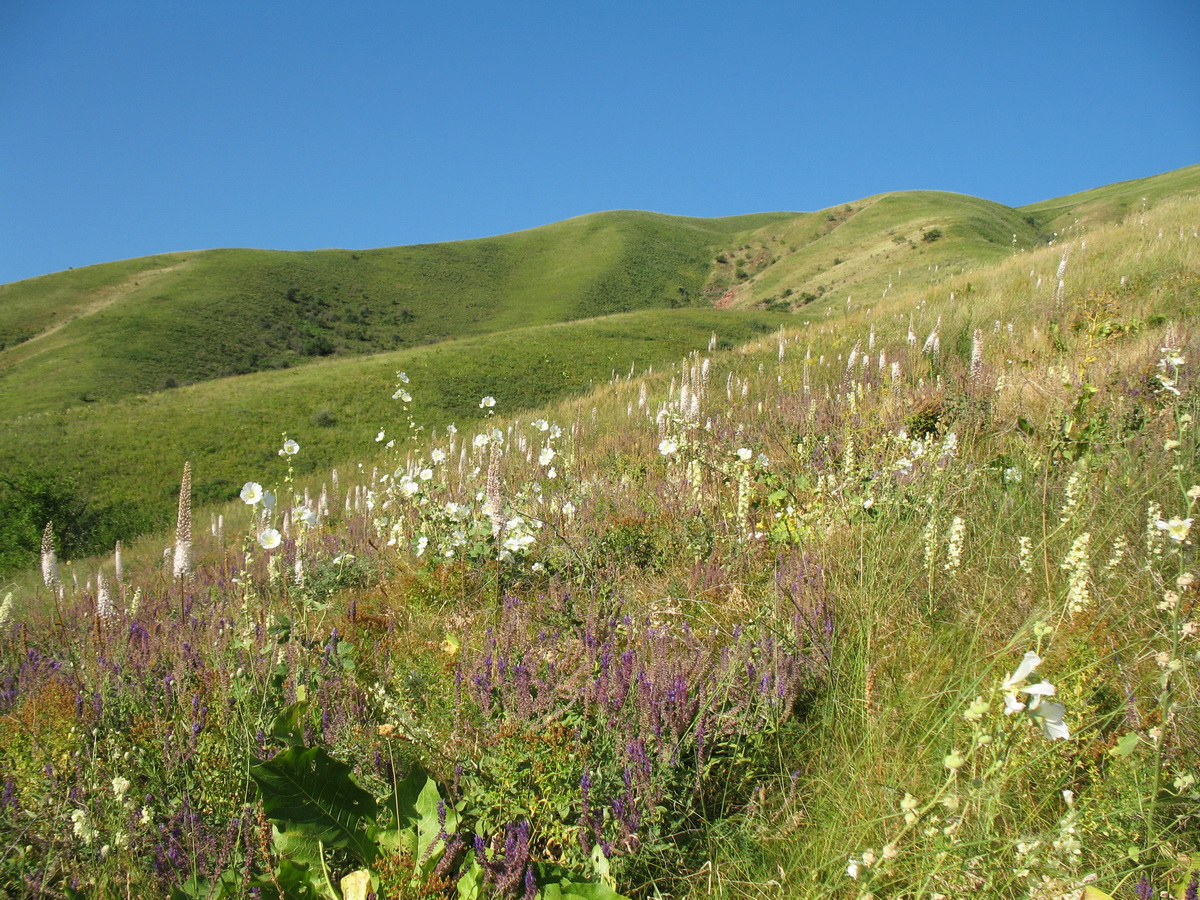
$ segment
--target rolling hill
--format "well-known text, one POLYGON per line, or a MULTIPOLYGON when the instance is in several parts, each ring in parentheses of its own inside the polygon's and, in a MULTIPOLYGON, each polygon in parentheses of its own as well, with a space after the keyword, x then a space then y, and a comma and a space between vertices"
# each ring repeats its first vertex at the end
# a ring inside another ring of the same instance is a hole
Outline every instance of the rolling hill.
POLYGON ((367 250, 282 251, 226 249, 164 254, 61 272, 0 286, 0 503, 27 511, 22 547, 0 547, 9 565, 31 561, 46 504, 29 506, 34 488, 90 508, 91 547, 161 524, 169 516, 182 460, 197 461, 199 499, 217 501, 234 496, 247 468, 273 449, 282 430, 312 446, 308 466, 335 465, 368 453, 370 437, 389 424, 391 379, 398 369, 417 372, 429 390, 420 395, 423 421, 464 423, 479 415, 478 396, 505 388, 505 411, 531 408, 586 389, 616 373, 660 364, 707 345, 712 334, 727 347, 788 321, 780 312, 821 318, 910 289, 922 289, 1046 243, 1059 229, 1120 220, 1145 205, 1200 192, 1200 165, 1015 209, 970 196, 932 191, 885 193, 817 212, 778 212, 704 220, 631 210, 593 214, 522 232, 479 240, 367 250))

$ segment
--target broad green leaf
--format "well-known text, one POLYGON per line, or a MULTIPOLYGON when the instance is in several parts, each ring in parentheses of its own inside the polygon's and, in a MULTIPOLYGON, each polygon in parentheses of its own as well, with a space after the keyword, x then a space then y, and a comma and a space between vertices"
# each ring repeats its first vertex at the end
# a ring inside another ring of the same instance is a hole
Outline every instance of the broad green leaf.
POLYGON ((1084 889, 1082 900, 1115 900, 1111 895, 1091 886, 1089 886, 1084 889))
POLYGON ((482 885, 482 868, 475 857, 473 849, 465 855, 461 869, 462 873, 457 883, 458 900, 476 900, 480 896, 482 885))
POLYGON ((1119 757, 1127 757, 1134 751, 1140 742, 1140 737, 1137 732, 1129 732, 1113 747, 1108 751, 1111 755, 1119 757))
POLYGON ((288 860, 284 860, 273 872, 267 875, 257 876, 250 881, 249 888, 257 889, 259 900, 318 900, 319 896, 313 889, 310 880, 308 866, 288 860))
POLYGON ((568 900, 568 898, 577 898, 577 900, 629 900, 606 885, 595 883, 578 883, 565 881, 547 885, 541 889, 541 897, 545 900, 568 900))
MULTIPOLYGON (((404 844, 412 855, 418 881, 425 880, 436 866, 442 854, 437 850, 443 828, 439 820, 438 806, 443 801, 436 782, 421 766, 415 765, 397 786, 391 800, 398 817, 397 826, 404 844)), ((446 804, 445 833, 451 834, 458 830, 458 815, 450 804, 446 804)))
POLYGON ((194 876, 181 885, 172 888, 170 900, 222 900, 238 896, 242 885, 242 878, 239 872, 232 870, 226 870, 215 881, 199 876, 194 876))
POLYGON ((288 829, 282 830, 272 825, 272 840, 274 848, 281 858, 304 864, 307 868, 312 885, 318 896, 331 900, 339 900, 338 892, 329 880, 323 858, 324 850, 321 840, 299 829, 288 829))
POLYGON ((369 865, 377 856, 377 848, 365 833, 365 825, 377 815, 377 804, 373 796, 352 781, 350 767, 333 758, 322 748, 293 747, 263 763, 250 768, 250 774, 262 792, 264 809, 268 817, 288 830, 296 829, 321 840, 328 847, 345 848, 361 862, 369 865))
POLYGON ((303 727, 301 723, 301 717, 307 712, 308 704, 305 700, 288 705, 277 715, 271 726, 271 733, 272 737, 290 747, 302 746, 304 742, 303 727))

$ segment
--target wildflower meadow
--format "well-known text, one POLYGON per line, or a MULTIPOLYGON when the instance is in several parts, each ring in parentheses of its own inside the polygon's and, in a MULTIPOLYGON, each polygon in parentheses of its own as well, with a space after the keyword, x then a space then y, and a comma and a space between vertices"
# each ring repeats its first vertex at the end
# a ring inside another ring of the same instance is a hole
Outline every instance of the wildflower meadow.
POLYGON ((776 332, 739 347, 695 352, 670 367, 616 374, 607 384, 532 413, 506 405, 506 384, 489 385, 457 424, 421 420, 422 379, 408 369, 382 389, 392 400, 353 464, 314 474, 302 462, 318 450, 304 435, 280 434, 243 472, 238 500, 203 507, 192 504, 192 465, 182 471, 175 528, 96 558, 62 560, 48 523, 39 568, 0 587, 0 893, 44 898, 608 898, 1130 898, 1195 896, 1200 875, 1199 480, 1200 198, 1176 195, 1130 212, 1120 223, 1082 225, 978 267, 909 273, 874 296, 802 307, 776 332))

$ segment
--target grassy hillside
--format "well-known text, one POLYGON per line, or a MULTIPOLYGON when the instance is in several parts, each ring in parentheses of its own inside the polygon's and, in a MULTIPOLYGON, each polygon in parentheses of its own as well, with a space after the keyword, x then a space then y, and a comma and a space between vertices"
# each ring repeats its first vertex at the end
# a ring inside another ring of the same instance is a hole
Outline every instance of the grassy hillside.
POLYGON ((1140 181, 1116 185, 1020 211, 964 195, 924 191, 881 195, 816 213, 774 213, 710 220, 637 212, 604 212, 510 235, 474 241, 359 251, 216 250, 165 255, 74 270, 0 287, 0 510, 10 524, 0 533, 0 569, 29 563, 45 518, 77 525, 65 548, 75 554, 142 531, 168 516, 176 481, 159 463, 191 457, 197 464, 197 498, 216 502, 234 494, 248 462, 271 448, 282 430, 321 448, 305 457, 311 467, 344 463, 362 452, 363 440, 387 422, 385 381, 394 370, 421 366, 433 389, 425 412, 433 424, 477 414, 477 399, 498 379, 506 382, 509 408, 521 408, 575 392, 618 371, 670 359, 686 348, 705 346, 709 331, 734 341, 773 321, 716 316, 706 308, 799 314, 801 321, 825 321, 902 293, 961 280, 959 291, 974 303, 974 273, 1042 246, 1041 229, 1069 212, 1116 222, 1133 195, 1183 202, 1200 183, 1200 166, 1140 181), (582 324, 560 332, 547 327, 562 321, 582 324), (640 309, 646 317, 603 320, 640 309))
POLYGON ((698 300, 710 245, 779 216, 752 216, 721 220, 692 220, 646 213, 601 213, 499 238, 363 251, 324 250, 300 253, 251 250, 217 250, 102 265, 0 286, 0 381, 0 410, 6 417, 140 394, 229 376, 294 366, 328 356, 358 356, 508 329, 643 309, 689 306, 698 300))
POLYGON ((1118 183, 1021 207, 1019 211, 1022 215, 1031 217, 1045 233, 1064 232, 1075 224, 1086 225, 1116 222, 1154 206, 1166 198, 1200 195, 1200 164, 1157 175, 1118 183))
POLYGON ((379 429, 404 442, 409 434, 399 404, 392 400, 396 372, 404 369, 421 388, 413 412, 425 426, 466 425, 482 416, 480 398, 492 392, 506 413, 530 408, 586 390, 613 377, 672 361, 689 351, 706 349, 713 339, 725 349, 782 326, 788 317, 772 313, 681 309, 628 313, 564 324, 537 326, 359 358, 332 359, 304 367, 234 377, 146 395, 9 419, 0 440, 0 498, 22 511, 0 528, 0 571, 33 564, 44 520, 54 518, 64 535, 74 520, 86 520, 92 534, 77 536, 73 552, 93 552, 107 542, 162 526, 173 512, 184 460, 191 460, 195 473, 193 492, 199 504, 232 499, 256 467, 274 455, 285 431, 306 448, 300 473, 327 469, 371 454, 379 429), (77 509, 62 509, 64 500, 29 502, 18 493, 40 496, 54 486, 79 502, 77 509))
MULTIPOLYGON (((511 333, 503 373, 463 388, 463 414, 481 391, 500 400, 485 428, 433 429, 453 380, 439 383, 435 355, 458 358, 448 343, 411 352, 408 410, 426 429, 408 446, 373 444, 374 412, 362 413, 377 457, 301 488, 296 478, 326 441, 320 431, 302 435, 296 456, 277 457, 278 438, 248 449, 246 478, 276 493, 280 503, 234 502, 218 535, 188 518, 141 553, 79 561, 21 581, 0 605, 1 883, 40 896, 328 897, 535 898, 1059 898, 1113 900, 1194 895, 1200 880, 1200 612, 1195 523, 1200 513, 1200 237, 1200 197, 1179 195, 1062 244, 1015 253, 957 275, 930 272, 829 320, 799 318, 730 352, 692 354, 670 367, 510 417, 507 395, 524 369, 580 328, 625 320, 648 333, 699 313, 680 309, 511 333), (550 336, 542 347, 518 351, 533 332, 550 336)), ((136 401, 177 405, 179 428, 212 383, 136 401)), ((221 399, 227 428, 261 413, 250 392, 221 399)), ((351 365, 341 359, 302 370, 246 376, 231 383, 286 385, 286 377, 351 365)), ((300 393, 278 400, 289 435, 309 426, 300 393)), ((347 395, 391 389, 392 366, 347 395)))
POLYGON ((771 308, 800 310, 818 300, 844 308, 848 297, 862 302, 878 300, 888 290, 927 283, 934 273, 944 278, 968 268, 992 263, 1014 252, 1040 245, 1036 231, 1015 211, 995 203, 963 195, 923 191, 879 195, 816 214, 811 214, 761 228, 740 246, 722 252, 708 287, 727 297, 724 306, 766 305, 771 308))

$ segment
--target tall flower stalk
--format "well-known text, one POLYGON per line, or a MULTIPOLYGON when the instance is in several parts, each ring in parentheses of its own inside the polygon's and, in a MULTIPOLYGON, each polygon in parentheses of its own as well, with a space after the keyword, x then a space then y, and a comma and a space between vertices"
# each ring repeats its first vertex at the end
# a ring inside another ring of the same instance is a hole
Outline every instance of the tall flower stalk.
POLYGON ((58 563, 55 551, 52 522, 47 522, 42 536, 41 547, 41 568, 43 580, 47 588, 54 590, 60 586, 58 563))
POLYGON ((185 579, 191 574, 191 548, 192 544, 191 511, 191 469, 190 461, 185 463, 180 489, 173 566, 173 574, 176 579, 185 579))

